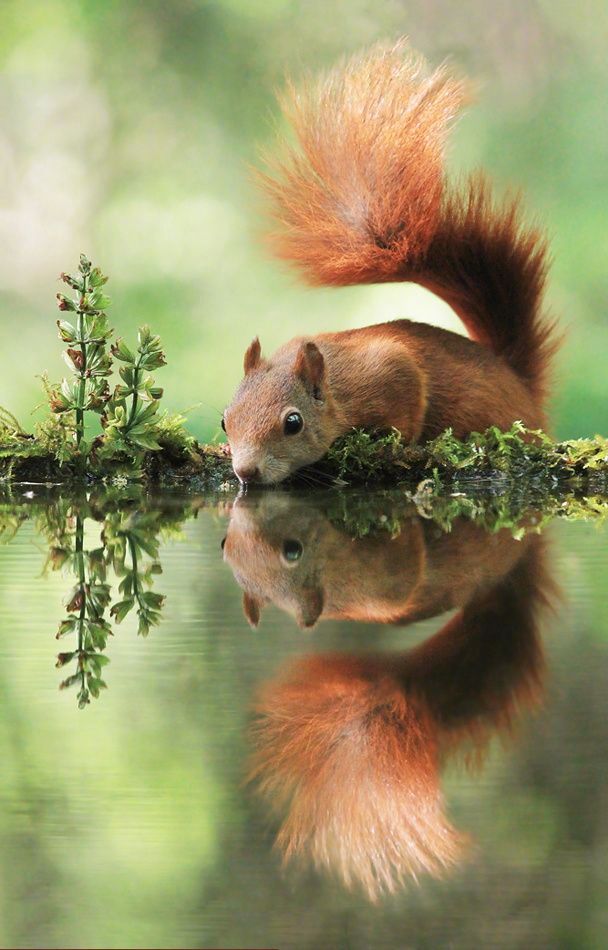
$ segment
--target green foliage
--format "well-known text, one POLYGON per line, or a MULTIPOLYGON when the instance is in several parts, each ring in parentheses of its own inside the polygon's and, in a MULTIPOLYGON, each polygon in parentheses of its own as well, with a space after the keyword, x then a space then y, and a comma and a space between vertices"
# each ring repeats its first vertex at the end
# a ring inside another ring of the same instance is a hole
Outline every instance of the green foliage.
POLYGON ((471 486, 465 491, 447 491, 433 479, 425 479, 413 490, 394 488, 371 492, 337 490, 328 492, 322 504, 327 515, 333 524, 352 538, 360 538, 376 534, 398 535, 405 520, 416 515, 433 522, 444 532, 450 532, 454 523, 460 519, 470 520, 491 534, 507 528, 518 539, 530 533, 541 533, 554 518, 564 518, 571 521, 591 521, 601 523, 608 519, 608 495, 582 495, 572 491, 544 491, 527 484, 520 488, 512 486, 500 494, 471 486))
POLYGON ((64 378, 59 385, 51 388, 49 401, 52 412, 59 414, 69 413, 74 422, 75 455, 85 464, 90 447, 84 440, 85 428, 85 412, 103 413, 110 398, 110 393, 107 379, 112 373, 112 362, 106 347, 112 334, 105 311, 111 300, 100 290, 107 281, 107 277, 85 257, 81 254, 78 277, 64 273, 60 275, 64 283, 76 293, 73 297, 60 293, 56 294, 60 311, 75 314, 74 323, 64 320, 57 320, 59 338, 69 346, 62 354, 72 378, 64 378))
POLYGON ((170 456, 174 458, 185 458, 195 453, 198 447, 198 441, 189 434, 185 427, 186 417, 180 413, 163 412, 156 420, 154 428, 154 435, 161 448, 170 456))
MULTIPOLYGON (((96 460, 127 459, 136 466, 140 466, 144 453, 161 449, 155 435, 156 414, 164 391, 156 386, 150 372, 166 364, 160 338, 152 334, 148 326, 139 328, 137 349, 132 351, 122 338, 116 339, 107 353, 107 346, 113 334, 104 311, 111 301, 100 289, 108 279, 81 254, 79 278, 62 273, 62 280, 77 292, 75 299, 57 294, 60 309, 77 313, 76 326, 64 321, 58 321, 60 338, 71 345, 64 353, 65 361, 77 379, 71 383, 64 378, 59 388, 51 391, 50 405, 54 413, 75 413, 75 439, 77 452, 86 457, 93 449, 96 460), (87 410, 99 413, 104 434, 92 446, 83 441, 84 429, 84 414, 87 410), (112 356, 122 364, 119 370, 121 381, 111 394, 106 380, 112 371, 112 356)), ((65 453, 59 447, 58 456, 65 461, 65 453)))
POLYGON ((45 375, 42 381, 52 413, 37 425, 34 436, 25 433, 14 416, 7 410, 0 408, 0 458, 9 460, 2 473, 10 478, 15 459, 52 459, 73 474, 101 475, 123 471, 131 476, 141 474, 146 455, 165 449, 174 457, 186 458, 196 450, 196 442, 184 429, 184 416, 157 413, 164 390, 157 386, 151 372, 167 364, 160 339, 146 326, 140 327, 136 347, 131 349, 121 337, 112 341, 114 331, 110 327, 105 312, 111 301, 102 290, 108 278, 82 254, 77 276, 61 273, 61 278, 74 294, 57 293, 58 309, 73 316, 70 321, 63 319, 57 321, 60 340, 68 345, 63 355, 71 375, 57 384, 51 384, 45 375), (102 433, 90 441, 85 438, 85 417, 92 412, 100 417, 102 433), (111 392, 108 380, 113 371, 113 358, 120 363, 120 381, 111 392))
POLYGON ((405 444, 398 430, 394 429, 386 434, 378 435, 363 429, 353 429, 350 433, 335 442, 327 454, 325 461, 330 472, 340 481, 346 483, 363 483, 382 482, 394 469, 394 465, 399 462, 405 444))
MULTIPOLYGON (((110 491, 99 498, 61 499, 35 509, 38 527, 48 542, 47 569, 68 572, 74 579, 66 598, 66 615, 60 622, 56 637, 61 640, 76 635, 77 641, 74 647, 58 654, 56 666, 62 670, 73 663, 72 671, 61 682, 60 689, 77 688, 77 706, 82 709, 108 687, 101 673, 111 660, 105 654, 108 640, 114 633, 112 621, 119 625, 135 609, 138 619, 138 635, 147 636, 151 628, 159 623, 165 597, 152 589, 156 576, 162 573, 159 557, 160 536, 166 528, 181 524, 192 513, 189 505, 167 510, 152 507, 142 511, 132 505, 141 498, 110 491), (91 549, 85 548, 86 524, 88 519, 100 524, 99 543, 91 549), (112 594, 111 572, 118 582, 118 598, 112 594)), ((0 505, 0 541, 10 541, 27 515, 26 508, 0 505)))
POLYGON ((508 431, 504 432, 494 426, 481 433, 473 432, 464 440, 456 439, 450 429, 428 444, 426 448, 433 462, 453 471, 467 469, 503 472, 515 477, 521 473, 528 476, 552 474, 570 474, 575 476, 585 472, 608 471, 608 439, 598 435, 593 439, 572 440, 556 443, 540 430, 529 430, 517 421, 508 431))
POLYGON ((113 605, 110 614, 120 624, 133 609, 137 607, 138 625, 138 635, 147 636, 152 626, 160 623, 160 611, 164 602, 164 596, 151 590, 155 575, 162 573, 159 557, 158 522, 158 512, 115 512, 107 516, 104 527, 104 537, 115 574, 120 577, 119 592, 122 598, 113 605), (151 559, 147 565, 141 563, 146 556, 151 559))
POLYGON ((140 464, 144 454, 149 451, 158 451, 161 447, 156 438, 156 416, 163 393, 162 389, 156 386, 149 370, 157 369, 166 364, 159 337, 152 335, 148 327, 144 326, 139 330, 137 351, 133 353, 120 337, 113 346, 111 351, 115 358, 123 363, 119 371, 122 382, 116 388, 102 417, 104 436, 97 454, 101 460, 122 456, 126 456, 140 464))
POLYGON ((455 481, 469 477, 503 476, 509 479, 525 478, 550 484, 575 478, 608 476, 608 439, 599 435, 592 439, 574 440, 555 443, 541 430, 529 430, 517 421, 506 433, 494 426, 481 433, 474 432, 462 440, 455 437, 451 429, 423 445, 407 445, 396 430, 378 436, 357 428, 337 441, 330 450, 326 459, 326 471, 345 484, 367 484, 410 481, 414 478, 432 476, 434 480, 455 481))

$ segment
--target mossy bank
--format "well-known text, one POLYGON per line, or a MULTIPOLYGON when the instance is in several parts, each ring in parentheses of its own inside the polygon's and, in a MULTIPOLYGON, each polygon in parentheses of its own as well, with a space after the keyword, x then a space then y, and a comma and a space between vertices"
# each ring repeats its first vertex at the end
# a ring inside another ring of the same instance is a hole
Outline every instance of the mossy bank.
MULTIPOLYGON (((483 433, 474 433, 464 440, 456 439, 449 430, 425 445, 406 445, 396 431, 382 436, 356 429, 336 442, 326 457, 312 469, 305 469, 292 478, 292 483, 318 487, 416 485, 425 479, 436 485, 461 486, 480 484, 499 486, 530 484, 545 491, 570 486, 600 494, 608 493, 608 438, 599 438, 554 442, 542 433, 530 433, 517 423, 508 433, 492 428, 483 433)), ((43 432, 37 437, 18 432, 4 420, 0 421, 0 478, 9 482, 53 483, 141 481, 161 485, 180 485, 200 489, 236 484, 227 445, 200 445, 169 417, 159 419, 154 428, 155 449, 141 454, 135 462, 127 453, 117 453, 110 459, 96 454, 94 443, 87 464, 84 468, 80 458, 58 458, 50 438, 43 432)))

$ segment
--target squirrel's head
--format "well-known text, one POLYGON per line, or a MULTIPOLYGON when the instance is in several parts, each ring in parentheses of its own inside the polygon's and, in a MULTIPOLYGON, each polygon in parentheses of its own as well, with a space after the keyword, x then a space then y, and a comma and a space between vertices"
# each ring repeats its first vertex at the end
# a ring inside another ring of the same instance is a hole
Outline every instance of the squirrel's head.
POLYGON ((312 506, 303 500, 281 491, 249 493, 237 499, 232 508, 225 538, 222 543, 222 557, 231 568, 236 581, 243 588, 243 608, 245 616, 252 627, 257 627, 266 603, 273 602, 294 616, 301 628, 311 628, 317 623, 323 611, 324 602, 323 579, 319 563, 324 547, 325 535, 333 530, 324 517, 312 506))
POLYGON ((314 342, 303 341, 295 350, 273 362, 262 358, 260 342, 257 337, 247 349, 244 359, 244 377, 231 403, 224 412, 222 424, 231 448, 234 472, 242 483, 276 484, 295 471, 318 460, 325 454, 335 437, 335 408, 326 388, 324 357, 314 342))
POLYGON ((355 537, 347 528, 332 522, 324 505, 312 496, 278 490, 249 492, 234 500, 221 553, 243 591, 243 609, 250 626, 257 627, 266 604, 272 603, 295 618, 300 628, 311 629, 321 620, 337 618, 379 623, 406 623, 409 611, 419 609, 418 591, 423 591, 427 560, 424 536, 420 520, 410 517, 399 519, 399 528, 390 533, 383 529, 355 537))

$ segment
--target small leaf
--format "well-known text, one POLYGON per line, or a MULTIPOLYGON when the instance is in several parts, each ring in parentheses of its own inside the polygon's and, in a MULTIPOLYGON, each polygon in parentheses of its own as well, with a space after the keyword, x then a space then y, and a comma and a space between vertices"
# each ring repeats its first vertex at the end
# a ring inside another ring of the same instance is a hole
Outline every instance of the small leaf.
POLYGON ((150 631, 150 624, 147 619, 142 613, 139 617, 138 630, 138 636, 147 637, 150 631))
POLYGON ((147 347, 151 339, 151 331, 149 326, 145 325, 140 327, 138 331, 138 347, 141 351, 147 347))
POLYGON ((68 348, 63 354, 64 359, 69 368, 78 373, 82 373, 84 365, 84 355, 81 350, 79 350, 72 348, 68 348))
POLYGON ((90 274, 91 270, 91 262, 84 254, 80 254, 79 267, 80 273, 86 276, 90 274))
POLYGON ((135 434, 129 430, 127 436, 130 442, 141 448, 151 451, 156 451, 161 450, 160 444, 155 440, 153 436, 139 432, 135 434))
POLYGON ((62 272, 60 275, 60 279, 69 286, 73 289, 79 292, 83 291, 82 290, 82 282, 81 280, 70 275, 62 272))
POLYGON ((118 624, 122 622, 128 614, 133 608, 135 603, 133 598, 128 598, 114 604, 110 611, 111 616, 113 616, 118 624))
POLYGON ((99 287, 103 285, 107 282, 108 278, 107 276, 103 275, 99 267, 96 267, 91 270, 89 278, 89 282, 92 287, 99 287))
POLYGON ((130 365, 127 365, 120 367, 119 372, 121 377, 127 386, 131 388, 133 387, 134 379, 134 368, 130 365))
POLYGON ((83 688, 77 695, 78 705, 78 709, 84 709, 90 702, 89 694, 88 690, 83 688))
POLYGON ((105 310, 110 305, 111 301, 109 297, 97 289, 93 289, 88 298, 88 306, 97 310, 105 310))
POLYGON ((98 650, 102 650, 106 647, 108 635, 111 635, 111 631, 101 624, 94 623, 90 623, 89 628, 89 635, 92 645, 98 650))
POLYGON ((77 684, 81 682, 81 677, 80 673, 76 673, 71 675, 64 680, 60 683, 59 688, 61 690, 65 689, 77 684))
POLYGON ((141 408, 136 415, 136 424, 139 426, 148 422, 154 417, 159 407, 158 402, 153 402, 141 408))
POLYGON ((75 341, 77 337, 77 332, 75 327, 67 321, 58 320, 57 324, 59 331, 59 337, 64 342, 70 343, 75 341))
POLYGON ((155 351, 146 354, 140 357, 140 366, 149 369, 156 369, 166 365, 166 359, 164 353, 161 351, 155 351))
POLYGON ((129 363, 134 364, 136 360, 136 356, 127 345, 122 338, 118 338, 111 348, 112 354, 119 360, 129 363))
POLYGON ((165 600, 165 596, 161 594, 150 591, 142 593, 141 598, 146 605, 147 606, 155 610, 161 608, 165 600))
POLYGON ((58 302, 58 306, 59 310, 64 311, 76 311, 77 308, 75 302, 70 298, 60 293, 57 293, 56 296, 58 302))
POLYGON ((59 626, 58 631, 56 635, 56 639, 59 639, 67 635, 75 630, 78 622, 77 618, 72 617, 72 618, 62 620, 59 626))

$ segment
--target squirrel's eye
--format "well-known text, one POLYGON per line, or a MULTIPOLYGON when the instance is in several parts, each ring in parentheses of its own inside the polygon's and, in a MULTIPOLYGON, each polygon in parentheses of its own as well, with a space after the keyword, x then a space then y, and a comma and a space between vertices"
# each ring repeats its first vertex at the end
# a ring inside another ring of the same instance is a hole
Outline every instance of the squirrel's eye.
POLYGON ((286 561, 295 562, 301 558, 303 551, 303 547, 301 543, 294 539, 286 539, 283 544, 283 555, 286 561))
POLYGON ((223 552, 225 545, 226 541, 226 537, 224 537, 221 542, 221 549, 223 552))
POLYGON ((225 421, 224 417, 222 415, 221 422, 221 426, 224 432, 226 432, 226 428, 225 421))
POLYGON ((284 421, 284 431, 286 435, 294 435, 300 432, 303 427, 303 418, 299 412, 293 412, 288 414, 284 421))

